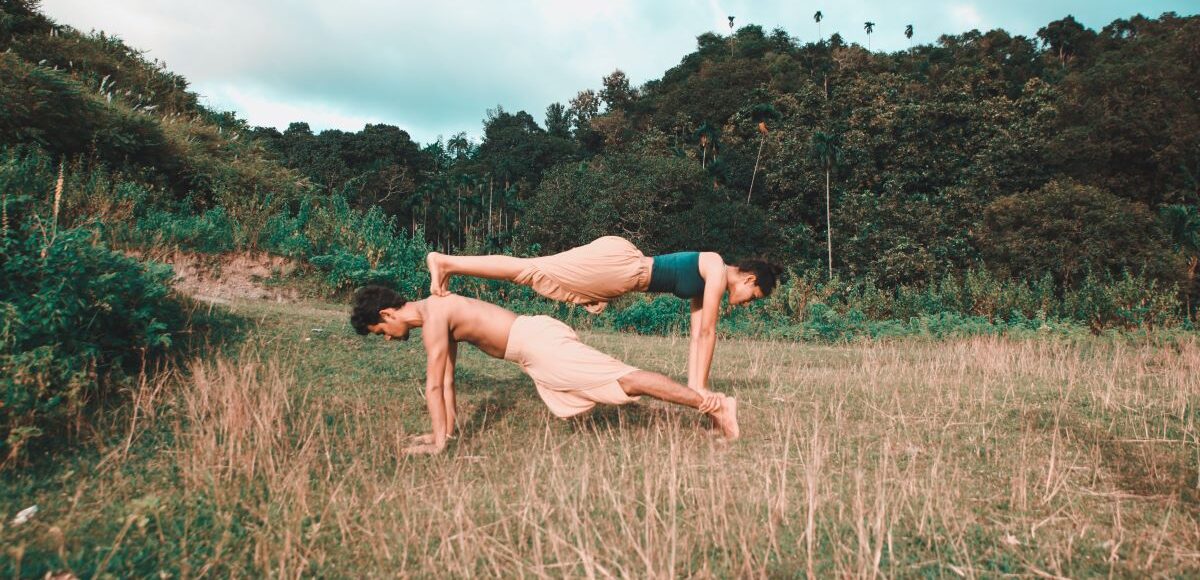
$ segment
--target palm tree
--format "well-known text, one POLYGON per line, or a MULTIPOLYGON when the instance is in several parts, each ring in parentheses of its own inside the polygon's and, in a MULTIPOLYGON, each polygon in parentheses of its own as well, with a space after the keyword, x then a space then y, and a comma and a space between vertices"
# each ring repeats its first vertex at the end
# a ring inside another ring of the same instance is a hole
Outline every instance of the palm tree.
POLYGON ((767 120, 779 119, 780 115, 776 109, 770 104, 764 104, 755 105, 752 110, 751 115, 752 120, 757 122, 757 129, 760 134, 760 145, 752 175, 752 179, 748 193, 747 199, 747 203, 750 202, 758 168, 760 164, 763 148, 765 144, 765 139, 769 131, 766 124, 767 120))
POLYGON ((1160 208, 1160 216, 1170 236, 1175 250, 1182 252, 1187 257, 1186 286, 1185 296, 1187 316, 1191 317, 1192 309, 1191 299, 1200 263, 1200 212, 1196 206, 1180 205, 1171 205, 1160 208))
POLYGON ((707 150, 711 147, 715 152, 718 134, 716 128, 711 125, 706 121, 703 121, 695 133, 696 139, 697 137, 702 148, 702 168, 706 168, 707 154, 707 150))
POLYGON ((735 41, 734 34, 734 16, 728 16, 728 24, 730 31, 730 38, 731 56, 734 56, 734 45, 735 41))
POLYGON ((823 18, 822 12, 818 9, 813 16, 814 20, 818 27, 818 42, 822 39, 820 23, 823 18))
POLYGON ((868 21, 864 23, 864 30, 866 31, 868 43, 868 51, 872 50, 871 49, 870 44, 870 36, 873 32, 875 24, 876 23, 868 21))
POLYGON ((818 131, 813 134, 810 145, 810 156, 825 168, 826 186, 827 246, 828 250, 828 264, 829 278, 832 279, 832 239, 830 193, 831 170, 841 161, 841 153, 837 137, 818 131))
POLYGON ((911 40, 913 36, 914 31, 913 30, 913 24, 908 24, 905 29, 904 33, 905 37, 909 40, 910 46, 911 49, 911 40))

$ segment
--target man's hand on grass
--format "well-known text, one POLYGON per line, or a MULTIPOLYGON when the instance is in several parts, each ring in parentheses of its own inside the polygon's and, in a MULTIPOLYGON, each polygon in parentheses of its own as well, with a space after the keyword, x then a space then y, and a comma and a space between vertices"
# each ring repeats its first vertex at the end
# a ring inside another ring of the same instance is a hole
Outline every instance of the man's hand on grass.
POLYGON ((712 391, 704 390, 698 391, 702 397, 702 401, 698 409, 700 412, 708 414, 720 410, 723 402, 723 395, 712 391))

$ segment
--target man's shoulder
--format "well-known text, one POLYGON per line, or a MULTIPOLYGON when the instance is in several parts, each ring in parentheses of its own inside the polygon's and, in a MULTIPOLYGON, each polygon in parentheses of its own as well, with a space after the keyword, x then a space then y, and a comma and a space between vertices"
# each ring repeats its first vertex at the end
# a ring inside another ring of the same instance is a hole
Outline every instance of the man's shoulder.
POLYGON ((450 319, 456 316, 489 306, 490 304, 483 301, 452 293, 444 296, 431 296, 426 299, 427 307, 431 314, 435 314, 440 317, 450 319))

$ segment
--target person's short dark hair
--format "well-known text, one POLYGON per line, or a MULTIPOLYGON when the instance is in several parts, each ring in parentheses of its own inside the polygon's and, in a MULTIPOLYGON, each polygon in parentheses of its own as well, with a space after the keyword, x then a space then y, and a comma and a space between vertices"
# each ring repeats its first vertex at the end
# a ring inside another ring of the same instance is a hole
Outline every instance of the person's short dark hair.
POLYGON ((761 290, 764 297, 770 296, 777 284, 781 281, 781 277, 783 273, 783 268, 775 264, 759 259, 748 259, 737 263, 736 266, 740 271, 752 274, 756 276, 756 284, 761 290))
POLYGON ((398 293, 386 287, 375 285, 369 285, 356 291, 354 295, 353 311, 351 317, 351 324, 356 332, 361 335, 365 335, 369 333, 368 327, 382 322, 380 311, 389 308, 401 308, 407 303, 406 299, 398 293))

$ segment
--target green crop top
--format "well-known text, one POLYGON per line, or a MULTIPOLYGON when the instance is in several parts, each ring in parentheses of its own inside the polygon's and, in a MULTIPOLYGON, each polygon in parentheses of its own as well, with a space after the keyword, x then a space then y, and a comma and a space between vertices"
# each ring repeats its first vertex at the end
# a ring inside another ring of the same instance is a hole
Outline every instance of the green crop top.
POLYGON ((681 298, 688 298, 703 297, 705 282, 699 272, 699 252, 680 252, 652 257, 653 263, 649 285, 647 292, 669 292, 681 298))

